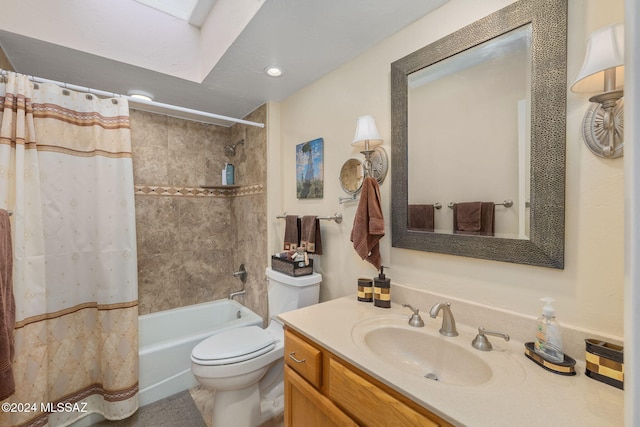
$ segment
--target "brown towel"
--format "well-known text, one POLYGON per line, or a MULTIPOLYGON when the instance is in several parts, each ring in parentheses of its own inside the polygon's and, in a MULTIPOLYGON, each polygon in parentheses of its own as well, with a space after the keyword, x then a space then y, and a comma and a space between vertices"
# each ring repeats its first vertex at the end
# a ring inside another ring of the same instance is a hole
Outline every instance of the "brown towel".
POLYGON ((11 228, 8 211, 0 209, 0 401, 5 399, 12 395, 15 391, 15 387, 12 367, 12 363, 14 355, 14 338, 13 334, 15 323, 15 302, 13 292, 12 271, 13 261, 11 235, 11 228))
POLYGON ((458 203, 454 204, 454 231, 471 231, 476 232, 481 230, 482 224, 482 202, 467 202, 463 203, 458 203))
POLYGON ((322 255, 322 245, 319 220, 316 216, 303 216, 301 223, 300 246, 310 253, 313 253, 318 255, 322 255))
POLYGON ((286 251, 291 251, 296 250, 299 245, 300 241, 300 218, 296 215, 287 215, 285 218, 284 249, 286 251))
POLYGON ((418 205, 408 205, 408 228, 412 230, 428 231, 433 232, 434 230, 434 206, 431 204, 422 204, 418 205))
POLYGON ((464 234, 494 236, 495 220, 494 218, 495 206, 494 202, 468 202, 466 203, 456 203, 453 207, 453 232, 457 234, 464 234))
POLYGON ((379 249, 379 241, 385 235, 384 224, 384 220, 381 207, 380 189, 375 178, 368 177, 363 180, 362 190, 358 207, 355 215, 353 228, 351 234, 351 240, 358 255, 372 264, 379 270, 381 265, 381 261, 379 249))

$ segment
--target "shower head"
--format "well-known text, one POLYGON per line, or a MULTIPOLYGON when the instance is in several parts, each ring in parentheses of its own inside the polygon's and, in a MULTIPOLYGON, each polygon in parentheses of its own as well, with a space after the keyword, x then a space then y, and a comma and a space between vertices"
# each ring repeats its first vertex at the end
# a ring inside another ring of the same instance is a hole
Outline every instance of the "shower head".
POLYGON ((232 157, 235 156, 236 152, 236 146, 240 144, 244 144, 244 139, 243 139, 232 145, 226 145, 224 148, 225 152, 227 155, 232 157))

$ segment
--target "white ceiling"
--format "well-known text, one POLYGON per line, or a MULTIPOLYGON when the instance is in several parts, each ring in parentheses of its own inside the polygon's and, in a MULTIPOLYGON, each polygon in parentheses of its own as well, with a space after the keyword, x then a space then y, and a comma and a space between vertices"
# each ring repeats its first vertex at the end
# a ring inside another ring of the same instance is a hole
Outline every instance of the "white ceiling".
POLYGON ((136 89, 154 94, 156 101, 232 117, 243 117, 267 101, 280 101, 440 6, 449 0, 200 0, 194 7, 201 12, 178 18, 134 0, 50 0, 43 2, 39 0, 0 0, 0 45, 17 72, 115 93, 124 93, 136 89), (263 73, 264 67, 276 64, 285 70, 284 77, 272 78, 263 73), (190 19, 200 26, 187 23, 190 19))

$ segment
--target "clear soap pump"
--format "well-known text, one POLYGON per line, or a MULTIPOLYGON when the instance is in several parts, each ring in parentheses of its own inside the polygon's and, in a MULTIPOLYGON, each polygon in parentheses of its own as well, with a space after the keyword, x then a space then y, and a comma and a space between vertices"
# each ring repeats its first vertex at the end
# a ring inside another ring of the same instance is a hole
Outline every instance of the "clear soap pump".
POLYGON ((560 363, 564 362, 564 354, 560 326, 556 318, 555 310, 552 305, 553 299, 549 297, 539 299, 546 302, 542 310, 542 314, 537 320, 537 327, 534 348, 536 352, 545 359, 551 362, 560 363))

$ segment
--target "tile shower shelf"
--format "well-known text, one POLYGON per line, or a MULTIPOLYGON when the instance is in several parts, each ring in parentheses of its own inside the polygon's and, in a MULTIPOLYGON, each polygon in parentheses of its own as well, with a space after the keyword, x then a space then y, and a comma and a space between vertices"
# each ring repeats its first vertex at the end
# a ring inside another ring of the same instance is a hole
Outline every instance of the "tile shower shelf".
POLYGON ((164 186, 138 185, 134 185, 134 195, 159 196, 210 197, 231 197, 247 195, 261 194, 263 191, 263 186, 260 184, 252 184, 254 185, 241 186, 239 185, 190 187, 164 186))

